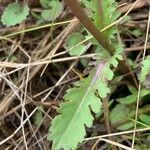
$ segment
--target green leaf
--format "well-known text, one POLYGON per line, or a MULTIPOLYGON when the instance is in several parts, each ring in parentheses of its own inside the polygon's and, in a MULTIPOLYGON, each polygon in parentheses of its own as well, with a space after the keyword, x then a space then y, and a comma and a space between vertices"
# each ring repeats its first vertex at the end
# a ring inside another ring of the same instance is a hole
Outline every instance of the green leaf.
POLYGON ((137 68, 137 65, 133 60, 128 58, 127 60, 126 58, 126 60, 131 67, 133 69, 137 68))
POLYGON ((113 57, 106 61, 106 60, 98 62, 97 63, 95 67, 91 72, 91 73, 88 77, 84 79, 79 82, 75 83, 76 86, 68 90, 66 95, 64 97, 65 102, 61 104, 59 109, 58 111, 60 115, 59 115, 52 121, 52 125, 50 128, 50 135, 48 136, 49 140, 53 140, 53 149, 58 150, 62 148, 66 150, 72 149, 76 148, 76 147, 78 143, 83 141, 84 137, 86 134, 85 130, 85 126, 90 127, 92 126, 93 118, 92 113, 91 115, 91 110, 96 113, 100 112, 101 108, 101 101, 99 97, 104 98, 106 97, 109 92, 110 94, 110 89, 107 84, 107 80, 112 80, 114 74, 112 70, 111 71, 110 66, 116 67, 118 63, 118 57, 120 60, 120 53, 116 52, 116 53, 113 57))
POLYGON ((93 118, 93 117, 90 110, 90 107, 93 112, 97 113, 100 111, 101 107, 101 102, 99 98, 95 96, 94 90, 90 86, 87 88, 77 88, 69 89, 67 93, 64 97, 64 99, 68 102, 61 104, 61 105, 58 112, 62 114, 58 116, 53 120, 52 125, 51 129, 50 127, 50 132, 52 131, 51 136, 50 134, 48 138, 53 141, 53 148, 51 149, 57 150, 61 150, 59 149, 64 148, 66 150, 73 149, 77 147, 78 142, 82 142, 86 134, 85 130, 85 126, 90 127, 92 126, 93 118))
POLYGON ((26 19, 26 18, 29 14, 29 7, 27 5, 21 6, 17 3, 12 3, 8 5, 5 9, 2 15, 1 20, 3 24, 9 27, 9 26, 13 26, 20 23, 26 19))
POLYGON ((141 97, 143 97, 150 94, 150 90, 146 89, 142 89, 141 92, 141 97))
POLYGON ((81 61, 79 62, 83 65, 82 66, 86 68, 86 66, 87 68, 90 61, 88 58, 83 58, 79 60, 81 61))
POLYGON ((93 58, 96 59, 101 60, 105 60, 109 58, 110 58, 110 53, 109 55, 108 51, 105 50, 101 45, 97 44, 95 47, 97 48, 95 48, 95 52, 97 55, 93 58))
POLYGON ((150 125, 150 115, 143 114, 139 116, 139 117, 142 122, 147 124, 150 125))
POLYGON ((35 125, 38 125, 36 126, 40 125, 43 119, 43 114, 41 109, 43 108, 41 107, 39 107, 36 112, 34 117, 35 123, 35 125))
MULTIPOLYGON (((138 92, 136 88, 132 86, 127 87, 129 88, 129 90, 132 94, 125 97, 120 98, 116 99, 119 103, 127 105, 127 104, 131 104, 136 102, 137 98, 138 92)), ((143 97, 150 94, 150 90, 146 89, 142 89, 140 94, 141 96, 142 99, 143 97)))
POLYGON ((55 1, 54 0, 49 2, 50 9, 44 10, 43 11, 41 14, 42 18, 46 21, 51 21, 57 18, 58 17, 59 17, 63 10, 63 6, 61 2, 55 1))
MULTIPOLYGON (((118 123, 127 118, 128 118, 129 115, 131 111, 129 108, 124 105, 120 104, 119 104, 115 106, 112 110, 110 114, 110 118, 111 122, 112 125, 118 123)), ((134 123, 130 121, 128 121, 128 122, 124 124, 117 127, 118 130, 125 130, 129 129, 134 126, 134 123)))
MULTIPOLYGON (((95 24, 100 30, 106 27, 114 22, 121 14, 121 13, 117 11, 117 6, 118 6, 117 2, 114 1, 116 0, 105 0, 101 1, 102 11, 103 14, 100 17, 99 12, 99 5, 97 0, 84 0, 82 1, 85 6, 89 9, 91 18, 92 18, 93 21, 94 19, 95 24)), ((110 38, 110 39, 114 38, 114 36, 117 32, 117 28, 113 26, 114 27, 111 27, 102 33, 106 34, 105 35, 105 36, 110 38)))
POLYGON ((133 29, 135 30, 131 31, 134 36, 138 37, 142 35, 143 35, 143 31, 139 29, 133 29))
POLYGON ((126 131, 130 129, 134 126, 134 122, 128 122, 124 124, 119 126, 118 128, 117 126, 117 129, 122 131, 126 131))
POLYGON ((117 123, 121 120, 127 117, 128 117, 128 115, 130 111, 130 109, 124 105, 120 104, 116 105, 112 110, 110 115, 111 123, 113 124, 117 123))
POLYGON ((132 86, 128 86, 129 90, 132 94, 125 97, 120 98, 116 99, 120 104, 125 104, 125 105, 134 103, 135 101, 136 103, 137 97, 138 92, 136 88, 132 86))
POLYGON ((118 102, 122 104, 131 104, 135 102, 137 98, 137 94, 133 95, 131 95, 121 98, 117 99, 118 102))
POLYGON ((137 94, 137 92, 138 92, 136 88, 132 86, 128 86, 129 90, 132 94, 137 94))
POLYGON ((145 81, 146 77, 148 74, 150 70, 150 57, 147 57, 142 64, 141 74, 140 78, 140 82, 143 83, 145 81))
POLYGON ((68 50, 70 55, 73 56, 79 56, 85 52, 86 50, 86 45, 82 44, 79 45, 78 44, 84 40, 84 36, 82 34, 78 33, 74 33, 70 35, 67 39, 65 43, 65 46, 64 47, 68 50), (77 44, 78 46, 76 46, 77 44))
POLYGON ((50 2, 53 0, 40 0, 40 3, 43 8, 50 8, 50 2))

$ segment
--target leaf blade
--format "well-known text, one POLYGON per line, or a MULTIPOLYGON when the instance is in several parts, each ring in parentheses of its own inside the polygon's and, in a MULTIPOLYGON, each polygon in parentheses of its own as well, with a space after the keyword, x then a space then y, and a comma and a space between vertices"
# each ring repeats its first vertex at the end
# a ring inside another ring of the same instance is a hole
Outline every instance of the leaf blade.
POLYGON ((8 27, 13 26, 20 23, 24 20, 26 19, 26 18, 29 14, 29 7, 26 5, 22 7, 23 6, 21 6, 17 3, 12 3, 8 5, 5 9, 2 15, 1 19, 2 23, 8 27))

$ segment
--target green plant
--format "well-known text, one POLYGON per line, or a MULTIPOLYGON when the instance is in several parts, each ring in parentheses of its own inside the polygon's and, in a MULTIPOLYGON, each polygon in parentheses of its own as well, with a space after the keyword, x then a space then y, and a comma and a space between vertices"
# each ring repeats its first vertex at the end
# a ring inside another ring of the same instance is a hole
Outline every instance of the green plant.
POLYGON ((145 123, 150 126, 150 115, 145 114, 141 114, 139 117, 142 122, 145 123))
POLYGON ((59 2, 59 0, 39 0, 40 4, 43 8, 42 12, 39 14, 32 12, 32 14, 36 19, 37 17, 38 23, 40 23, 52 21, 58 18, 61 14, 63 10, 63 6, 62 2, 59 2))
MULTIPOLYGON (((114 107, 110 113, 110 118, 111 124, 117 128, 119 130, 127 130, 133 128, 134 124, 133 119, 135 112, 133 108, 135 108, 136 101, 137 99, 138 91, 135 87, 129 86, 128 87, 128 88, 131 93, 131 94, 125 97, 117 98, 116 101, 120 104, 118 104, 114 107)), ((141 107, 139 112, 139 116, 140 120, 144 123, 146 123, 145 120, 149 118, 148 115, 144 115, 143 113, 146 113, 150 111, 149 109, 143 107, 143 108, 141 107)), ((144 102, 144 97, 149 95, 150 94, 150 90, 146 89, 143 88, 141 91, 141 99, 140 101, 141 103, 144 102)))
MULTIPOLYGON (((74 83, 66 92, 63 98, 64 102, 60 104, 58 111, 59 114, 53 119, 49 132, 48 139, 53 141, 52 149, 57 150, 63 148, 64 150, 75 149, 79 143, 83 142, 84 138, 86 135, 86 127, 91 127, 95 116, 100 117, 105 111, 101 104, 109 97, 113 91, 113 83, 118 80, 120 83, 123 76, 117 76, 121 68, 117 65, 123 61, 123 46, 117 37, 118 29, 116 25, 109 26, 116 21, 121 14, 117 10, 117 4, 115 0, 82 0, 80 5, 88 11, 89 18, 79 6, 76 0, 64 0, 75 14, 85 28, 80 32, 71 34, 65 42, 64 47, 71 56, 79 56, 83 54, 87 51, 89 44, 92 48, 91 49, 96 55, 92 58, 94 61, 94 66, 91 70, 88 76, 74 83), (93 36, 93 37, 89 42, 81 43, 83 41, 93 36), (113 72, 119 68, 117 73, 113 72)), ((132 86, 127 86, 130 94, 125 95, 120 98, 112 99, 108 104, 112 107, 111 105, 115 100, 117 104, 111 109, 109 118, 112 126, 119 130, 127 130, 134 127, 134 120, 135 108, 138 92, 136 88, 132 86)), ((26 5, 21 5, 17 3, 12 3, 6 7, 2 15, 1 20, 3 24, 9 27, 20 23, 26 19, 29 13, 29 7, 26 5)), ((33 14, 39 19, 38 21, 43 23, 44 22, 52 21, 60 16, 63 10, 63 3, 58 0, 39 0, 43 11, 39 14, 33 14)), ((141 72, 138 78, 144 88, 140 91, 140 104, 144 103, 145 97, 150 95, 149 87, 150 87, 149 77, 150 65, 150 57, 147 57, 141 64, 141 72)), ((149 126, 150 122, 150 117, 149 113, 150 111, 149 106, 140 106, 138 114, 138 127, 142 125, 149 126)), ((34 116, 34 124, 38 126, 42 123, 43 118, 43 114, 40 106, 34 116)), ((144 34, 138 29, 131 31, 128 32, 137 37, 144 34)), ((136 64, 130 60, 130 67, 137 68, 136 64)), ((8 57, 1 57, 2 61, 6 59, 8 57)), ((15 61, 14 57, 10 57, 10 60, 15 61)), ((138 144, 137 147, 142 148, 138 144)), ((86 67, 88 60, 85 64, 86 67)), ((123 70, 125 69, 123 65, 123 70)), ((142 147, 147 147, 147 145, 142 147)))
MULTIPOLYGON (((92 125, 93 117, 91 113, 91 110, 96 113, 100 112, 101 108, 101 100, 106 97, 111 91, 108 85, 108 81, 112 80, 114 75, 112 68, 116 68, 118 65, 118 60, 122 60, 122 49, 123 51, 122 45, 118 44, 118 43, 114 38, 117 32, 117 27, 111 27, 102 34, 101 35, 107 39, 101 43, 104 43, 100 46, 96 41, 96 46, 100 48, 101 53, 97 53, 96 57, 95 66, 91 71, 90 75, 86 78, 74 84, 74 87, 67 90, 67 94, 64 97, 65 102, 61 104, 58 111, 60 115, 56 116, 56 118, 52 121, 52 125, 50 128, 50 135, 47 137, 51 140, 53 140, 53 149, 58 150, 62 148, 66 150, 76 148, 78 143, 83 141, 84 137, 86 134, 85 130, 85 126, 91 127, 92 125), (105 41, 108 41, 108 43, 114 43, 112 48, 116 50, 111 53, 107 48, 108 45, 104 45, 105 41)), ((90 16, 94 22, 96 27, 100 30, 115 21, 119 17, 120 13, 116 12, 117 4, 114 0, 107 0, 102 2, 101 6, 103 6, 101 10, 102 10, 103 16, 99 17, 98 12, 99 8, 97 6, 97 1, 92 1, 84 0, 83 3, 91 12, 90 16), (110 9, 106 8, 109 7, 110 9)), ((71 43, 73 43, 75 39, 71 37, 71 43)), ((75 54, 80 56, 80 51, 79 54, 75 54)))
POLYGON ((57 0, 51 0, 47 1, 47 0, 46 1, 40 0, 41 5, 45 8, 44 9, 42 13, 41 12, 41 17, 46 21, 51 21, 55 19, 61 14, 63 10, 63 6, 62 3, 57 0))
MULTIPOLYGON (((119 104, 117 104, 112 110, 110 116, 111 123, 112 125, 114 124, 118 124, 116 123, 123 121, 121 120, 126 120, 128 118, 132 111, 130 108, 125 105, 119 104)), ((134 122, 127 120, 128 121, 123 124, 117 126, 117 129, 120 130, 127 130, 133 127, 134 126, 134 122)))
MULTIPOLYGON (((138 91, 137 89, 131 86, 129 86, 129 90, 131 93, 131 94, 125 97, 119 98, 116 100, 121 104, 122 104, 126 105, 135 103, 137 99, 138 91)), ((146 89, 143 88, 141 91, 141 99, 147 95, 149 95, 150 94, 150 90, 146 89)))
POLYGON ((42 107, 38 107, 38 108, 35 114, 34 119, 34 124, 38 126, 39 125, 40 125, 43 119, 43 114, 41 108, 42 110, 42 107))
POLYGON ((9 26, 13 26, 20 23, 26 19, 26 18, 29 14, 29 7, 27 5, 21 6, 20 4, 16 3, 12 3, 8 5, 5 9, 2 15, 1 20, 3 24, 9 27, 9 26))
POLYGON ((86 45, 84 44, 80 44, 79 46, 73 47, 76 45, 81 42, 85 39, 83 35, 79 33, 74 33, 70 35, 67 39, 65 43, 65 46, 64 46, 68 51, 71 56, 79 56, 84 53, 85 53, 86 49, 86 45))

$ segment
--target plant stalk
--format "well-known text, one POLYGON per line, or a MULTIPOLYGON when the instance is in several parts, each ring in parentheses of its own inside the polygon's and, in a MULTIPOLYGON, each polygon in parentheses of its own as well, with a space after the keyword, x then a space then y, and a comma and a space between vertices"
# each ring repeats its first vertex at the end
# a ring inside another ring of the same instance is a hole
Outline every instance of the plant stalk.
POLYGON ((114 51, 113 46, 100 30, 97 28, 91 20, 86 14, 80 5, 77 1, 78 0, 64 0, 68 6, 75 15, 79 20, 84 27, 88 30, 99 43, 100 45, 112 55, 114 54, 114 51))
MULTIPOLYGON (((65 2, 71 10, 81 23, 93 36, 105 50, 109 52, 112 57, 115 52, 114 48, 113 46, 100 30, 97 28, 91 20, 86 14, 80 5, 77 1, 78 0, 64 0, 65 2)), ((126 60, 119 62, 118 70, 123 74, 129 73, 130 71, 130 67, 126 64, 126 60)), ((127 77, 136 88, 136 84, 137 83, 133 82, 132 76, 127 77)), ((101 3, 98 4, 101 5, 101 3)), ((100 9, 99 12, 100 14, 100 9)))

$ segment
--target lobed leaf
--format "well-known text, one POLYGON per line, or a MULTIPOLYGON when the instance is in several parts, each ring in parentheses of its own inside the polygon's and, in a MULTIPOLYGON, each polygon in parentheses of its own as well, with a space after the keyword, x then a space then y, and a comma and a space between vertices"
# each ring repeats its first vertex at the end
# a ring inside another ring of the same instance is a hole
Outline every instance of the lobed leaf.
POLYGON ((101 103, 100 98, 96 97, 95 92, 93 88, 89 86, 89 87, 84 88, 78 87, 80 88, 73 88, 68 90, 66 96, 65 94, 64 98, 66 102, 61 104, 59 110, 60 115, 57 116, 53 121, 50 130, 51 133, 48 138, 53 141, 53 148, 51 149, 58 150, 62 148, 66 150, 73 149, 77 147, 78 142, 82 142, 86 134, 85 130, 85 126, 90 127, 92 126, 93 118, 92 113, 91 115, 91 110, 96 113, 100 112, 101 107, 101 103))
POLYGON ((47 5, 45 3, 48 3, 47 7, 50 9, 43 10, 43 12, 41 14, 42 18, 46 21, 51 21, 57 18, 62 13, 63 9, 63 4, 62 3, 58 1, 52 0, 53 1, 45 2, 43 5, 47 5))
POLYGON ((58 111, 60 115, 59 115, 52 121, 52 125, 50 128, 50 135, 48 136, 49 140, 53 140, 53 149, 58 150, 62 148, 66 150, 72 149, 76 148, 76 147, 78 143, 83 141, 84 137, 86 134, 85 130, 85 126, 90 127, 92 126, 93 118, 92 113, 91 115, 91 110, 96 113, 100 112, 101 108, 101 100, 98 96, 98 94, 101 98, 105 98, 110 91, 110 89, 107 84, 107 80, 111 80, 112 79, 114 74, 110 67, 112 65, 117 66, 113 64, 115 60, 115 64, 117 63, 117 59, 120 54, 116 54, 110 60, 97 62, 97 64, 88 77, 75 84, 76 86, 68 90, 66 95, 64 97, 65 102, 61 104, 59 109, 58 111))
POLYGON ((11 26, 13 26, 20 23, 26 19, 26 18, 29 14, 29 7, 27 5, 21 6, 19 5, 21 4, 16 3, 12 3, 8 5, 5 9, 2 15, 1 19, 2 23, 8 27, 11 26))
MULTIPOLYGON (((100 30, 106 27, 111 24, 116 20, 118 19, 118 18, 121 14, 121 13, 117 11, 117 9, 118 3, 113 0, 107 0, 99 1, 100 5, 99 5, 97 0, 83 0, 84 5, 90 10, 90 15, 92 19, 93 21, 94 19, 95 24, 100 30), (101 12, 102 10, 101 17, 99 14, 99 10, 102 9, 101 12), (101 6, 101 8, 98 7, 101 6)), ((105 31, 104 32, 105 36, 111 39, 115 37, 113 36, 117 33, 117 29, 114 25, 113 27, 111 27, 105 31)))

